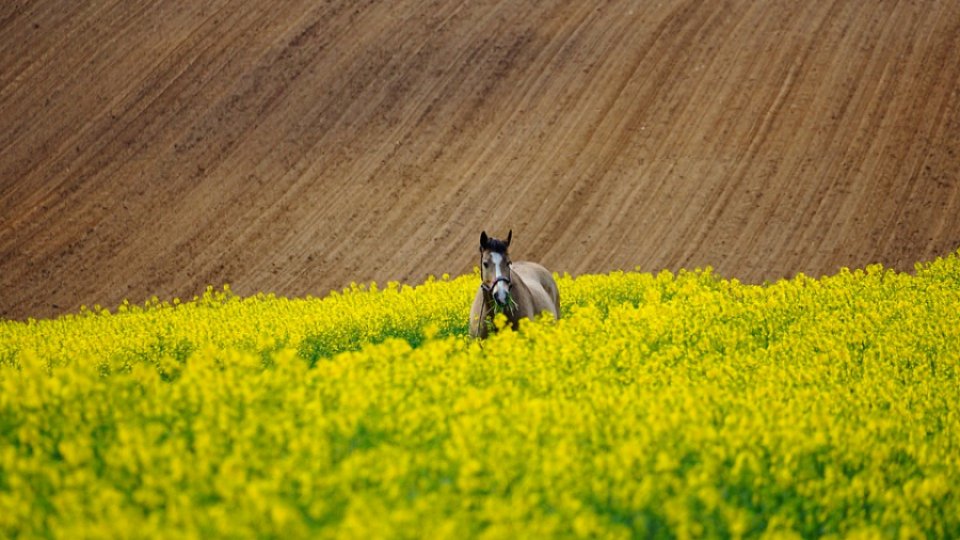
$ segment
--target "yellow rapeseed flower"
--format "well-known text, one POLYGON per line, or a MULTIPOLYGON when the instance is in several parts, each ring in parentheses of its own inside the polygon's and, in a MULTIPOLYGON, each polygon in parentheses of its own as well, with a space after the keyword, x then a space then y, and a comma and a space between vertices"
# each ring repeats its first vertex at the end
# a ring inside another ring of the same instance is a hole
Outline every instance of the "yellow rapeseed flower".
POLYGON ((99 307, 53 320, 0 323, 0 537, 481 537, 951 537, 960 536, 960 398, 960 256, 950 255, 903 274, 873 266, 815 279, 803 275, 759 287, 719 278, 710 270, 557 277, 563 310, 560 321, 523 322, 518 332, 503 331, 480 344, 468 337, 468 308, 479 282, 478 274, 428 280, 420 285, 355 285, 322 298, 236 297, 228 287, 208 290, 191 301, 125 303, 111 312, 99 307))

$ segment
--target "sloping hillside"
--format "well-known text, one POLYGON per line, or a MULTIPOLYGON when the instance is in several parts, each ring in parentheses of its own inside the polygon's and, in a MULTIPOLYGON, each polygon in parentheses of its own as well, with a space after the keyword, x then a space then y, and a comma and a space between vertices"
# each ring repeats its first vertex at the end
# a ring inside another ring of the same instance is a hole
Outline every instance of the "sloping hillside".
POLYGON ((231 283, 237 293, 322 294, 355 281, 421 280, 428 274, 469 272, 481 228, 498 235, 514 229, 514 257, 540 260, 553 270, 583 273, 639 266, 647 270, 712 265, 722 275, 758 282, 802 272, 815 275, 876 262, 902 269, 960 247, 960 2, 507 2, 259 2, 251 1, 38 0, 0 5, 0 317, 51 316, 88 304, 192 296, 209 284, 231 283))

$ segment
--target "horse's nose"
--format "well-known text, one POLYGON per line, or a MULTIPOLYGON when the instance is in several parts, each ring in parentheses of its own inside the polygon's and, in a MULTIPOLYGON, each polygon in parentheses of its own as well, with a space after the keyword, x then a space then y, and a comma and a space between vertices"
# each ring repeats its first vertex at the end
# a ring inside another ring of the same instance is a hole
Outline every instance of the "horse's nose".
POLYGON ((494 293, 495 300, 502 305, 506 305, 508 300, 508 291, 505 283, 499 282, 495 288, 494 293))

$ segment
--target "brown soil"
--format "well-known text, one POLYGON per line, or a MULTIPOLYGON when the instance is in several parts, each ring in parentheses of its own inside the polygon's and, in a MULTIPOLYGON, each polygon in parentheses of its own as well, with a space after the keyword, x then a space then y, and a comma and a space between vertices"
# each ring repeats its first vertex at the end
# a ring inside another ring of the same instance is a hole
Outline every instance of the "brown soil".
POLYGON ((40 0, 2 3, 0 15, 0 317, 52 316, 86 305, 193 296, 209 284, 231 283, 239 294, 320 295, 355 281, 419 281, 429 274, 468 272, 475 263, 479 232, 514 233, 513 254, 571 274, 639 268, 652 271, 712 265, 720 275, 757 283, 804 272, 814 276, 877 262, 900 269, 954 251, 960 244, 960 7, 955 1, 827 2, 772 1, 552 2, 398 0, 393 2, 252 1, 40 0))

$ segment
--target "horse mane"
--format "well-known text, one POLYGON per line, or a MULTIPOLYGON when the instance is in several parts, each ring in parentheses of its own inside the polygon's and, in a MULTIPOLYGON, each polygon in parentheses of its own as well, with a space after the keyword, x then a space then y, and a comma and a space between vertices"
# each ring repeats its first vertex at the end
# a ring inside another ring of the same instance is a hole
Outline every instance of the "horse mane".
POLYGON ((508 246, 507 243, 501 240, 493 238, 489 238, 485 246, 486 250, 497 253, 506 254, 508 246))

